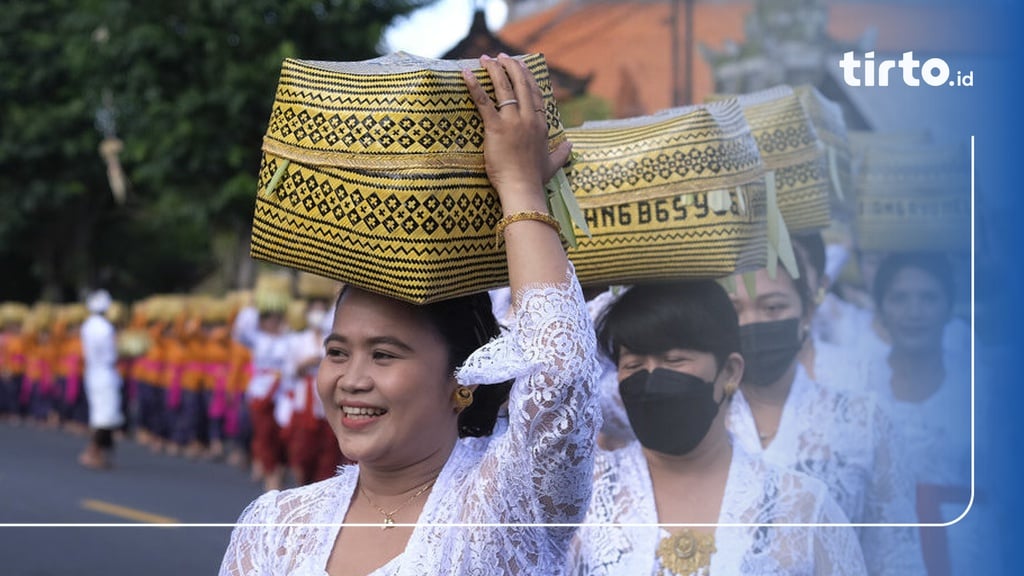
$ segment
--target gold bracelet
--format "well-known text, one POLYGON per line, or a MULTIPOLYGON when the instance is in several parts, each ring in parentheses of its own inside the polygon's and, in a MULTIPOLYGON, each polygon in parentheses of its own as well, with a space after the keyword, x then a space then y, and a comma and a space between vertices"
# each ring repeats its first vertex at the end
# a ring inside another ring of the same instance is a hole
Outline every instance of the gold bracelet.
POLYGON ((499 220, 496 226, 495 231, 496 242, 500 245, 505 228, 512 223, 525 220, 531 220, 541 222, 553 228, 557 233, 561 233, 561 228, 558 221, 548 214, 537 211, 522 211, 506 216, 499 220))

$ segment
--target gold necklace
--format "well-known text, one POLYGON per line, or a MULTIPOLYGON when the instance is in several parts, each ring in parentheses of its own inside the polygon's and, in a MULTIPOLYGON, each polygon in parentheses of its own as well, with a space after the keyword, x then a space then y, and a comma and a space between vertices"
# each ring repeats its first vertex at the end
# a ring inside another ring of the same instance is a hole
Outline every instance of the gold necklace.
POLYGON ((666 569, 673 575, 687 576, 710 567, 711 557, 716 551, 714 533, 701 533, 692 531, 688 529, 683 529, 663 538, 659 545, 657 553, 664 575, 666 569))
POLYGON ((376 504, 362 486, 359 487, 360 492, 374 508, 384 516, 384 523, 381 530, 385 530, 394 526, 395 524, 393 516, 411 502, 428 490, 436 481, 436 477, 422 487, 403 503, 390 512, 388 512, 376 504))

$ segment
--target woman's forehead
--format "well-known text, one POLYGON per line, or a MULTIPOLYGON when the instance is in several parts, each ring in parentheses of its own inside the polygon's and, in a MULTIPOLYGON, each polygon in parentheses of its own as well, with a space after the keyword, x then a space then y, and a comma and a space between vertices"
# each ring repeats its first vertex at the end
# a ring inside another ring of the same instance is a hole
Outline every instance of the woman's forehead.
POLYGON ((357 333, 373 335, 403 335, 410 336, 434 332, 419 310, 411 304, 363 290, 349 287, 342 295, 335 313, 334 326, 334 333, 357 333))
POLYGON ((941 282, 936 278, 927 270, 913 266, 906 266, 897 271, 893 278, 892 286, 899 285, 904 288, 911 286, 921 289, 922 288, 934 289, 938 290, 941 289, 941 282))
POLYGON ((734 302, 752 300, 763 300, 767 298, 783 296, 798 296, 795 283, 783 269, 779 266, 773 279, 766 269, 757 270, 755 277, 755 292, 753 296, 748 294, 743 276, 736 276, 736 288, 730 295, 730 299, 734 302))
POLYGON ((694 358, 706 356, 712 356, 711 352, 706 352, 686 347, 671 347, 663 350, 655 351, 644 351, 634 350, 623 344, 620 347, 620 356, 641 356, 662 357, 672 355, 683 355, 694 358))

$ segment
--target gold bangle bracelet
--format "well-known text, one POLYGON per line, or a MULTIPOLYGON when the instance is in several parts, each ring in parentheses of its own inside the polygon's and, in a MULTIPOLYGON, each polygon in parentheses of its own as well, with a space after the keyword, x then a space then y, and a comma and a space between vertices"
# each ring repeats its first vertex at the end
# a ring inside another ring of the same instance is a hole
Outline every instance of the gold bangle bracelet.
POLYGON ((503 232, 508 225, 518 221, 531 220, 543 223, 553 228, 558 233, 562 232, 558 221, 548 214, 537 211, 522 211, 504 217, 496 224, 495 233, 496 241, 499 245, 503 237, 503 232))

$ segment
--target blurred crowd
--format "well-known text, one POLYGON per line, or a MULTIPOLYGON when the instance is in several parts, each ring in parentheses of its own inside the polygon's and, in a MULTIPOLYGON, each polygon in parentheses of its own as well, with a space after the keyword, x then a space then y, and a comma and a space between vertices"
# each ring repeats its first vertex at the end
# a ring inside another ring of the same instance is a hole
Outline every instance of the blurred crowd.
MULTIPOLYGON (((332 476, 343 459, 316 395, 315 374, 330 321, 327 312, 338 292, 337 283, 305 275, 296 282, 290 275, 267 275, 258 279, 255 289, 221 296, 155 295, 130 305, 114 301, 104 314, 117 330, 118 368, 122 382, 122 410, 126 420, 119 433, 158 453, 195 459, 223 460, 251 470, 253 478, 264 482, 267 489, 280 488, 291 471, 290 481, 300 485, 332 476)), ((84 386, 84 363, 80 328, 89 313, 85 305, 40 303, 30 306, 18 303, 0 304, 0 417, 10 423, 56 428, 82 435, 89 429, 89 409, 84 386)))

